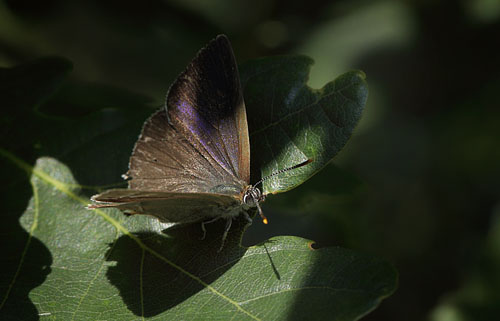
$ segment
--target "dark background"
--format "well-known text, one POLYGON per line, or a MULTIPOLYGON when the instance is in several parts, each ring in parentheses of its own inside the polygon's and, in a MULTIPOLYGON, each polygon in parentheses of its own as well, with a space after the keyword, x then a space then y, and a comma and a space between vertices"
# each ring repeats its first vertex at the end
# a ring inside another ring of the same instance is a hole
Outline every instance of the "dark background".
MULTIPOLYGON (((315 60, 309 83, 312 88, 319 88, 347 70, 360 69, 366 73, 370 94, 363 118, 348 145, 322 173, 291 192, 269 198, 264 207, 271 224, 267 227, 256 221, 245 236, 244 243, 250 245, 275 235, 297 235, 317 241, 319 246, 337 245, 377 255, 391 261, 400 272, 399 290, 363 320, 492 320, 500 314, 500 116, 500 2, 494 0, 458 1, 314 1, 275 0, 211 1, 198 0, 142 1, 43 1, 13 0, 0 2, 0 67, 9 67, 48 55, 64 56, 75 64, 70 81, 124 89, 150 97, 160 107, 169 85, 199 49, 219 33, 225 33, 231 39, 238 62, 262 56, 282 54, 306 54, 315 60)), ((69 110, 75 117, 85 111, 69 110)))

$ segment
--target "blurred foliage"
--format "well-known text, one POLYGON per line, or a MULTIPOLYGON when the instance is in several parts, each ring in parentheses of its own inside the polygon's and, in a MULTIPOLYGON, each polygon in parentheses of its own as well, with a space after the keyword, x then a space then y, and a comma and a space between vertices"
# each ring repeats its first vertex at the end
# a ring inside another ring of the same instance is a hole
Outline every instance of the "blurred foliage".
MULTIPOLYGON (((254 243, 274 235, 296 235, 316 240, 321 245, 337 244, 380 255, 392 261, 400 272, 399 290, 364 320, 462 320, 493 319, 498 313, 490 304, 500 290, 494 246, 500 232, 493 224, 500 193, 500 134, 498 125, 500 118, 500 57, 496 46, 500 31, 500 6, 496 0, 426 1, 263 1, 180 1, 147 1, 130 3, 115 1, 48 1, 12 0, 0 2, 0 66, 8 67, 47 55, 64 56, 74 63, 73 81, 93 89, 95 83, 108 86, 110 95, 116 87, 154 98, 153 104, 160 105, 169 85, 197 50, 217 33, 226 33, 232 41, 238 61, 260 56, 291 53, 305 54, 316 60, 309 82, 313 88, 321 87, 325 82, 350 69, 358 69, 366 72, 370 93, 365 114, 353 137, 331 166, 305 184, 288 193, 267 199, 264 209, 270 220, 269 226, 254 224, 245 236, 245 242, 254 243)), ((67 111, 85 116, 87 105, 83 102, 67 111)))
POLYGON ((433 310, 431 321, 447 321, 456 320, 463 321, 476 320, 474 321, 491 320, 496 315, 500 314, 500 293, 498 290, 500 286, 500 276, 498 272, 500 269, 500 207, 497 206, 491 221, 491 228, 486 239, 482 241, 476 257, 473 257, 473 265, 459 288, 455 291, 445 296, 440 304, 433 310))

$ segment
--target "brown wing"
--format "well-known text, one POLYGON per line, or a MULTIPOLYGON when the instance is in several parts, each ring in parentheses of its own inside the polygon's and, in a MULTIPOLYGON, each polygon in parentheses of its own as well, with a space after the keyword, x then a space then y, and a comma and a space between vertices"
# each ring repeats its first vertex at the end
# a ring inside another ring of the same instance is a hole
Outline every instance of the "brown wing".
POLYGON ((134 190, 193 193, 198 192, 214 192, 213 188, 218 185, 229 184, 240 186, 241 184, 236 178, 230 175, 210 157, 198 150, 180 133, 169 123, 165 110, 163 109, 156 113, 145 123, 140 137, 136 144, 130 160, 128 175, 132 177, 129 183, 129 188, 134 190))
POLYGON ((155 114, 145 123, 143 130, 131 156, 128 175, 133 177, 128 186, 132 189, 151 191, 188 192, 219 192, 225 189, 219 186, 238 186, 240 191, 249 181, 250 153, 246 115, 236 63, 230 44, 225 36, 219 36, 202 49, 191 63, 170 88, 167 98, 168 117, 165 111, 160 111, 155 114))
POLYGON ((239 199, 235 196, 231 196, 222 194, 198 193, 145 192, 126 189, 112 189, 96 195, 91 198, 95 203, 88 206, 90 209, 111 207, 116 208, 130 214, 145 214, 154 216, 164 222, 187 223, 203 220, 213 217, 220 217, 221 215, 234 216, 239 213, 240 203, 239 199))

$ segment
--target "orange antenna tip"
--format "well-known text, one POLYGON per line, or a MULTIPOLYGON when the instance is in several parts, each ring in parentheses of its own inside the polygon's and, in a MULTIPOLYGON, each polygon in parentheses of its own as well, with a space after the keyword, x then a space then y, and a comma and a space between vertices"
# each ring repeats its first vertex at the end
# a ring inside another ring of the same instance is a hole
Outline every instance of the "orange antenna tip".
POLYGON ((268 224, 268 222, 267 217, 266 219, 264 216, 263 221, 264 224, 268 224))

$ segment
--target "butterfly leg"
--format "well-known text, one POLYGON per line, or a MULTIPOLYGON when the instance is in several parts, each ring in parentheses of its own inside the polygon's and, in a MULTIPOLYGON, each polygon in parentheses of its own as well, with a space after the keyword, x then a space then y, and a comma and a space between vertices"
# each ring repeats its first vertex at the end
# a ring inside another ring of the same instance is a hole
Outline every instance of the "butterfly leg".
POLYGON ((247 223, 244 228, 246 229, 247 228, 251 225, 253 221, 250 217, 248 213, 248 212, 243 210, 242 212, 243 212, 244 217, 247 221, 247 223))
POLYGON ((205 224, 209 224, 214 222, 220 219, 220 217, 217 217, 211 220, 205 221, 201 223, 201 226, 203 234, 201 238, 200 239, 200 240, 204 240, 206 235, 206 231, 205 224))
POLYGON ((232 218, 230 217, 226 219, 226 224, 224 232, 222 238, 221 245, 218 251, 219 252, 221 252, 223 248, 227 235, 231 227, 232 223, 232 218))

